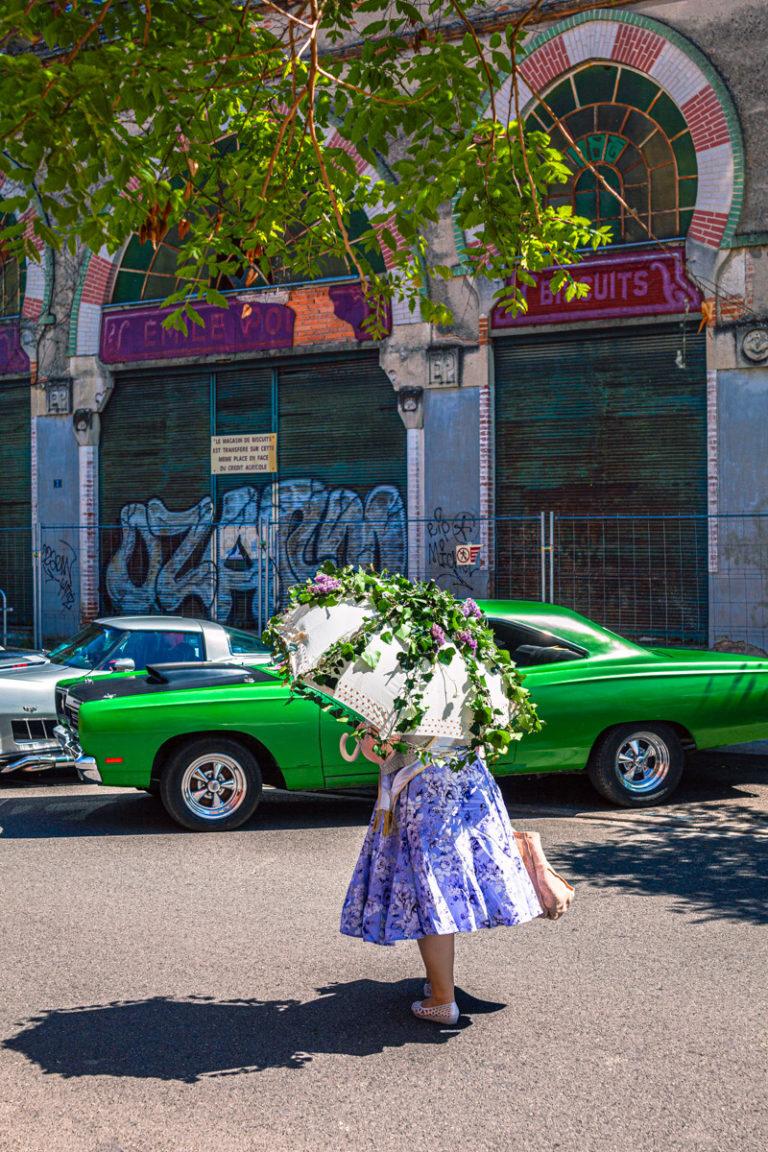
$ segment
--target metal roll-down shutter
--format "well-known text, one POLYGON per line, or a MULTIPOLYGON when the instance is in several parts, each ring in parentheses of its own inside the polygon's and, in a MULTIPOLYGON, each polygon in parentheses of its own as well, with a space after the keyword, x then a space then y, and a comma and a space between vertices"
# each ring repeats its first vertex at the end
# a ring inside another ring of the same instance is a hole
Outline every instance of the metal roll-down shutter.
POLYGON ((598 616, 607 624, 637 634, 704 639, 706 628, 706 375, 704 338, 691 327, 671 324, 531 335, 502 340, 496 343, 495 506, 497 518, 497 593, 515 595, 515 572, 505 557, 505 541, 514 531, 514 517, 555 513, 555 582, 551 597, 598 616))

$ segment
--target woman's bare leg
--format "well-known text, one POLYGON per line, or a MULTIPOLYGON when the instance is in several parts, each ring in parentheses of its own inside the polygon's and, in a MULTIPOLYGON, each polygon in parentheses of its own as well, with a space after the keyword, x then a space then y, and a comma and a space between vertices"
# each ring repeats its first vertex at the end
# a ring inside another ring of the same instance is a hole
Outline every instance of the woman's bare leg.
POLYGON ((424 936, 417 941, 428 979, 432 987, 432 996, 422 1001, 426 1007, 453 1002, 454 997, 454 972, 455 938, 454 934, 424 936))

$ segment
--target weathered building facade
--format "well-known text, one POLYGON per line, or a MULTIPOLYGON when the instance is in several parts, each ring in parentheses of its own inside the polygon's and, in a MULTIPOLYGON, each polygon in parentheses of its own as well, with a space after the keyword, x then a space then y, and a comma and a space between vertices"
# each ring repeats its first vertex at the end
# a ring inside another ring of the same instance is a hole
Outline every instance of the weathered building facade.
POLYGON ((635 635, 711 643, 722 638, 768 646, 764 591, 768 557, 761 549, 768 487, 765 446, 768 408, 768 125, 764 114, 761 48, 768 30, 768 11, 759 0, 736 0, 727 10, 708 0, 640 4, 552 19, 532 29, 521 68, 523 113, 567 154, 573 175, 557 194, 577 211, 612 226, 616 242, 580 267, 592 286, 589 298, 569 304, 551 292, 547 275, 528 291, 528 313, 512 319, 493 305, 494 284, 472 281, 462 263, 466 244, 447 209, 430 239, 436 262, 454 267, 454 279, 430 286, 454 311, 452 327, 440 330, 395 305, 385 341, 367 339, 363 296, 350 278, 245 290, 231 285, 230 309, 207 309, 206 326, 185 336, 162 329, 160 302, 174 286, 178 239, 170 234, 157 250, 132 239, 120 253, 41 253, 41 264, 5 273, 0 330, 0 390, 6 440, 0 519, 0 583, 13 607, 12 630, 51 640, 99 612, 199 611, 258 628, 284 585, 310 574, 323 559, 380 564, 439 580, 458 591, 561 600, 635 635), (595 168, 632 210, 629 214, 595 177, 595 168))

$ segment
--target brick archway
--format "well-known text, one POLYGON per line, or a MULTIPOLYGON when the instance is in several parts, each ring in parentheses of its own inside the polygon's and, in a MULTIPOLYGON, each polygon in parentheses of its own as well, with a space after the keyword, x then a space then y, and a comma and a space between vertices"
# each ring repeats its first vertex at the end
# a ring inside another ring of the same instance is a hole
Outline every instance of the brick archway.
MULTIPOLYGON (((539 94, 580 65, 590 62, 623 64, 652 78, 672 99, 686 120, 695 147, 698 170, 698 192, 687 240, 716 251, 733 236, 739 221, 744 191, 744 154, 739 122, 733 102, 720 76, 702 53, 678 32, 654 20, 629 12, 611 11, 597 15, 585 13, 564 19, 531 40, 520 66, 519 98, 521 115, 526 115, 535 105, 539 94)), ((496 102, 503 107, 510 102, 511 78, 500 91, 496 102)), ((464 239, 457 229, 457 239, 463 247, 464 239)))
MULTIPOLYGON (((27 261, 25 271, 25 285, 20 317, 24 320, 36 320, 42 311, 47 279, 49 275, 49 257, 47 248, 42 239, 34 233, 33 222, 38 215, 36 207, 32 203, 19 215, 18 220, 26 223, 25 234, 33 243, 40 255, 39 261, 27 261)), ((22 195, 28 195, 28 191, 21 183, 7 179, 0 173, 0 186, 3 190, 3 195, 9 198, 22 195)))
MULTIPOLYGON (((70 338, 70 355, 92 355, 98 353, 101 312, 104 305, 110 302, 114 284, 128 241, 116 252, 111 255, 103 248, 97 253, 91 253, 84 265, 73 308, 70 338)), ((327 142, 330 146, 340 148, 352 158, 358 172, 371 185, 392 177, 378 170, 361 156, 357 150, 336 131, 332 130, 328 135, 327 142)), ((415 322, 406 305, 393 304, 393 324, 408 324, 415 322)), ((399 243, 404 242, 391 220, 375 227, 380 234, 385 228, 391 232, 399 243)), ((394 265, 387 246, 382 244, 382 257, 387 271, 394 265)))

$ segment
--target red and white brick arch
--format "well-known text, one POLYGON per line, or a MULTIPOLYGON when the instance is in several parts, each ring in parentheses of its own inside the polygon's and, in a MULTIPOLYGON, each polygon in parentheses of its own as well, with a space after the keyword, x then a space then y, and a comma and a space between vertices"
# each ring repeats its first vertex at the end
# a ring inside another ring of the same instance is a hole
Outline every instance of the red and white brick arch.
POLYGON ((99 349, 100 327, 103 306, 110 302, 115 279, 127 242, 112 256, 103 248, 97 253, 91 253, 84 271, 82 284, 78 300, 74 302, 77 312, 75 346, 71 351, 78 356, 96 355, 99 349))
POLYGON ((45 265, 49 255, 43 240, 34 231, 33 223, 37 214, 34 208, 30 208, 21 214, 20 219, 26 222, 25 236, 32 241, 39 255, 39 260, 26 260, 24 298, 21 311, 22 319, 36 320, 42 313, 45 289, 45 265))
MULTIPOLYGON (((331 146, 340 148, 353 158, 357 172, 372 186, 382 180, 382 173, 362 157, 352 144, 341 136, 336 130, 326 136, 326 143, 331 146)), ((392 304, 392 325, 407 325, 420 322, 420 318, 417 312, 412 313, 404 301, 394 300, 392 304)), ((404 245, 405 241, 396 227, 392 217, 375 227, 379 234, 385 229, 391 233, 399 245, 404 245)), ((391 270, 394 265, 392 253, 383 241, 381 247, 382 258, 386 269, 391 270)), ((380 202, 371 209, 371 214, 377 214, 384 208, 380 202)))
MULTIPOLYGON (((34 220, 39 214, 32 204, 17 218, 26 223, 25 236, 32 241, 39 255, 38 260, 27 260, 25 268, 25 288, 21 311, 22 320, 35 321, 41 315, 45 295, 46 263, 49 259, 49 253, 43 241, 34 231, 34 220)), ((28 191, 21 183, 7 179, 0 173, 0 185, 4 197, 29 196, 28 191)))
MULTIPOLYGON (((574 68, 589 61, 621 63, 653 79, 678 106, 687 123, 697 155, 698 171, 698 193, 688 237, 707 247, 716 249, 735 232, 743 197, 744 167, 741 135, 735 110, 724 84, 702 53, 673 29, 635 13, 614 11, 597 15, 585 14, 565 19, 531 41, 520 67, 520 112, 526 114, 536 105, 537 97, 574 68)), ((497 99, 498 108, 509 107, 511 84, 509 80, 497 99)))
MULTIPOLYGON (((77 304, 76 355, 94 355, 98 353, 102 307, 111 301, 113 288, 127 242, 112 256, 103 248, 97 253, 91 254, 84 276, 79 300, 77 304)), ((357 150, 336 131, 332 131, 327 138, 327 144, 342 149, 353 158, 358 173, 372 185, 382 180, 382 174, 372 165, 361 157, 357 150)), ((409 311, 407 304, 395 301, 392 306, 393 324, 402 325, 419 322, 419 316, 409 311)), ((405 243, 393 221, 389 219, 376 227, 379 232, 385 229, 392 233, 398 243, 405 243)), ((393 267, 392 255, 384 242, 381 246, 383 261, 388 271, 393 267)), ((370 210, 372 214, 378 213, 382 207, 379 203, 370 210)))

